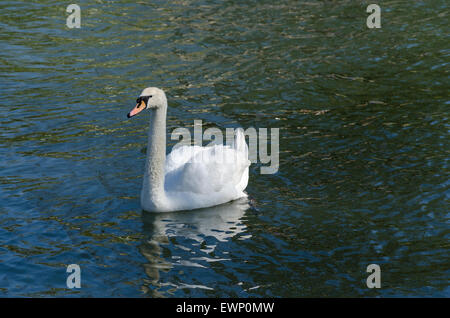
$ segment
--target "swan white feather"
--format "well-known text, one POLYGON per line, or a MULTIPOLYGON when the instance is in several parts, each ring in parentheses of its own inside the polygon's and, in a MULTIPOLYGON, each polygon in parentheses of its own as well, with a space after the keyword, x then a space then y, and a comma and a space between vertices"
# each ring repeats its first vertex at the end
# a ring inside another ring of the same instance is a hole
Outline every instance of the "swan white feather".
POLYGON ((141 205, 144 210, 151 212, 166 212, 182 210, 189 210, 214 206, 247 196, 244 191, 248 184, 249 174, 248 146, 242 129, 237 129, 233 145, 216 145, 207 147, 195 146, 176 146, 166 158, 166 122, 167 100, 164 92, 160 89, 152 87, 143 90, 138 101, 138 105, 129 113, 128 117, 132 117, 144 109, 152 109, 148 141, 146 165, 141 196, 141 205))

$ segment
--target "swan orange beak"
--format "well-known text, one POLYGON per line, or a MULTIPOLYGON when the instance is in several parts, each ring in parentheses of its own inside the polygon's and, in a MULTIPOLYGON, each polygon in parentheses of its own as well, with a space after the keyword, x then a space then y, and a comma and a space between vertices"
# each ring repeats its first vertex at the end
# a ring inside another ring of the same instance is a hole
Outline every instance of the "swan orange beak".
POLYGON ((136 115, 146 108, 146 105, 144 101, 142 100, 140 103, 136 104, 136 105, 127 115, 128 118, 130 118, 136 115))

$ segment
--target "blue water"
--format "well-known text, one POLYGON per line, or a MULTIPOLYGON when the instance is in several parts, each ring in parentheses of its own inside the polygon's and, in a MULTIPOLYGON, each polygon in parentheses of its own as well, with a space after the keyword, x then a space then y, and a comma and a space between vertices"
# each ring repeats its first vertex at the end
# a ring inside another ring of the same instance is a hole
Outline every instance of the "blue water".
POLYGON ((298 297, 449 296, 449 183, 448 7, 446 1, 382 1, 382 29, 366 28, 366 1, 191 1, 78 1, 82 12, 80 29, 66 28, 66 1, 2 1, 0 11, 0 296, 193 297, 298 297), (210 209, 154 215, 141 211, 139 200, 144 165, 148 123, 147 113, 127 121, 126 117, 140 91, 149 85, 164 88, 168 98, 168 135, 177 127, 193 128, 194 120, 202 120, 204 127, 280 128, 280 168, 276 174, 260 175, 260 163, 251 165, 247 199, 210 209), (367 265, 374 263, 381 266, 381 289, 366 288, 367 265), (68 263, 81 267, 81 289, 69 289, 66 285, 68 263))

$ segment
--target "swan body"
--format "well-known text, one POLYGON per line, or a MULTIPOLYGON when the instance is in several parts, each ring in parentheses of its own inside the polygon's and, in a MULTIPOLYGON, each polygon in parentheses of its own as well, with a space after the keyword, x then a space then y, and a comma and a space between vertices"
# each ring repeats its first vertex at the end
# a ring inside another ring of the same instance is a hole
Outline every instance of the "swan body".
POLYGON ((166 124, 167 102, 165 94, 161 89, 151 87, 143 90, 136 106, 127 116, 131 117, 146 109, 151 109, 150 127, 148 137, 147 155, 141 194, 141 205, 143 210, 151 212, 166 212, 195 209, 215 206, 221 204, 247 196, 244 191, 248 183, 249 173, 248 147, 242 129, 236 130, 236 134, 232 145, 217 145, 205 147, 197 146, 176 146, 166 158, 166 124))

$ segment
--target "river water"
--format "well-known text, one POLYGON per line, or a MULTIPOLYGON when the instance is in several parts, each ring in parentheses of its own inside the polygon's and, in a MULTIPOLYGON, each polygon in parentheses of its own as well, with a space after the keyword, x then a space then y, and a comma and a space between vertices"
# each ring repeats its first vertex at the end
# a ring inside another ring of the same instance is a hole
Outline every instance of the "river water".
POLYGON ((367 29, 367 1, 217 1, 81 1, 81 29, 66 27, 68 1, 1 1, 0 11, 0 296, 167 297, 298 297, 449 296, 449 183, 448 1, 381 1, 381 29, 367 29), (261 162, 251 165, 247 199, 209 209, 153 215, 142 211, 139 204, 148 128, 148 113, 125 119, 141 90, 149 85, 165 89, 169 103, 167 123, 168 135, 177 127, 193 128, 194 120, 202 120, 204 127, 279 128, 279 171, 274 174, 260 174, 261 162), (368 264, 378 264, 381 269, 381 288, 368 289, 366 284, 368 264), (81 288, 68 289, 66 265, 77 264, 81 267, 81 288))

